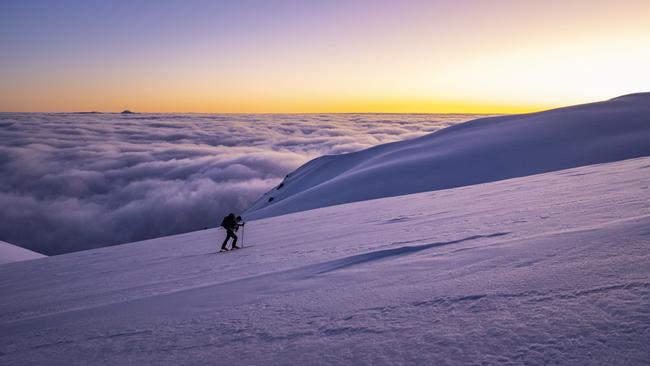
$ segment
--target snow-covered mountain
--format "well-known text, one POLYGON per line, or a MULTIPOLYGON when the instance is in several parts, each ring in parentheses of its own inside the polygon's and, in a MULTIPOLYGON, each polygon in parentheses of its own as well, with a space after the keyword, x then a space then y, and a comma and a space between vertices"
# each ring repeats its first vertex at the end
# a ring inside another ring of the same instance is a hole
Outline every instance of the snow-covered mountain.
POLYGON ((309 162, 292 173, 278 186, 261 197, 246 213, 248 219, 267 217, 344 203, 476 184, 587 165, 650 155, 650 93, 638 93, 615 98, 607 101, 563 108, 537 113, 479 119, 447 128, 419 138, 381 145, 353 153, 320 157, 309 162))
POLYGON ((244 250, 216 254, 225 233, 215 229, 0 266, 0 365, 280 365, 475 364, 646 365, 650 358, 649 339, 650 309, 650 94, 636 94, 604 102, 527 115, 481 119, 416 139, 383 145, 356 153, 316 159, 291 174, 282 185, 258 202, 249 213, 250 220, 241 233, 244 250))
POLYGON ((2 264, 19 261, 42 258, 47 257, 39 253, 2 241, 0 241, 0 264, 2 264))
POLYGON ((243 234, 245 250, 215 255, 224 233, 216 229, 0 266, 0 365, 373 365, 417 364, 438 365, 474 364, 645 365, 650 357, 648 326, 650 322, 650 158, 646 157, 458 188, 346 204, 248 222, 243 234))

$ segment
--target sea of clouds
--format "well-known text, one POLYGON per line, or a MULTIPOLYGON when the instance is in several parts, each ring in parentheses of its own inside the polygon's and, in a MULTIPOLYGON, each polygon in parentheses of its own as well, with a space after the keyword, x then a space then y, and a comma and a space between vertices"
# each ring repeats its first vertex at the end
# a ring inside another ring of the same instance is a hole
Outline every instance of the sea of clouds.
POLYGON ((471 115, 318 114, 299 115, 117 114, 84 114, 0 113, 0 239, 49 255, 124 243, 218 226, 223 215, 229 212, 241 212, 262 194, 280 182, 285 175, 311 159, 320 155, 347 153, 383 143, 416 137, 479 116, 471 115))

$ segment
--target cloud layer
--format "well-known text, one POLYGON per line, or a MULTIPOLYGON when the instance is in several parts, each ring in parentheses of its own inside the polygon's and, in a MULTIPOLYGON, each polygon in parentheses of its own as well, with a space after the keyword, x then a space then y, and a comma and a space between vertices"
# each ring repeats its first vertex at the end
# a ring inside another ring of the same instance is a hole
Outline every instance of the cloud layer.
POLYGON ((258 197, 279 182, 288 173, 309 160, 320 155, 346 153, 379 144, 419 136, 477 116, 470 115, 391 115, 369 114, 277 115, 140 114, 134 115, 102 114, 26 114, 0 113, 0 239, 49 255, 129 242, 217 226, 225 213, 242 211, 258 197))

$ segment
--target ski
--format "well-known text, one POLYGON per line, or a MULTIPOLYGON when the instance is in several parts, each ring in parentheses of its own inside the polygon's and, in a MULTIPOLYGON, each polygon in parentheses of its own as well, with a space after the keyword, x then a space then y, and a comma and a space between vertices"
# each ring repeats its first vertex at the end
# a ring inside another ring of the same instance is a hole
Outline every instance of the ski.
POLYGON ((239 249, 233 249, 219 250, 216 254, 226 253, 240 250, 251 247, 253 247, 253 245, 248 245, 244 247, 240 247, 239 249))

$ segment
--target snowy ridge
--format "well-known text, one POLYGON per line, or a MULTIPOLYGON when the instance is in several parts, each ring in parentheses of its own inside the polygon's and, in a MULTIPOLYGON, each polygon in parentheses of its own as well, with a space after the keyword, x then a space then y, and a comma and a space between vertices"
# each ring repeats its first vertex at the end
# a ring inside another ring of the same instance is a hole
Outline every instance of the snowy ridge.
POLYGON ((36 252, 2 241, 0 241, 0 265, 7 263, 28 260, 42 258, 46 257, 46 256, 36 252))
POLYGON ((650 261, 650 158, 645 157, 457 188, 351 203, 253 221, 246 226, 244 244, 255 246, 225 255, 215 253, 224 233, 215 229, 0 266, 0 362, 4 365, 45 364, 51 365, 112 364, 207 365, 238 364, 263 365, 310 364, 539 364, 642 365, 648 361, 650 261))
POLYGON ((381 145, 354 153, 325 156, 312 160, 287 176, 281 185, 268 192, 247 210, 246 218, 253 219, 279 215, 338 204, 476 184, 582 166, 650 155, 650 93, 638 93, 612 99, 607 101, 563 108, 530 114, 485 118, 456 125, 419 138, 381 145))

